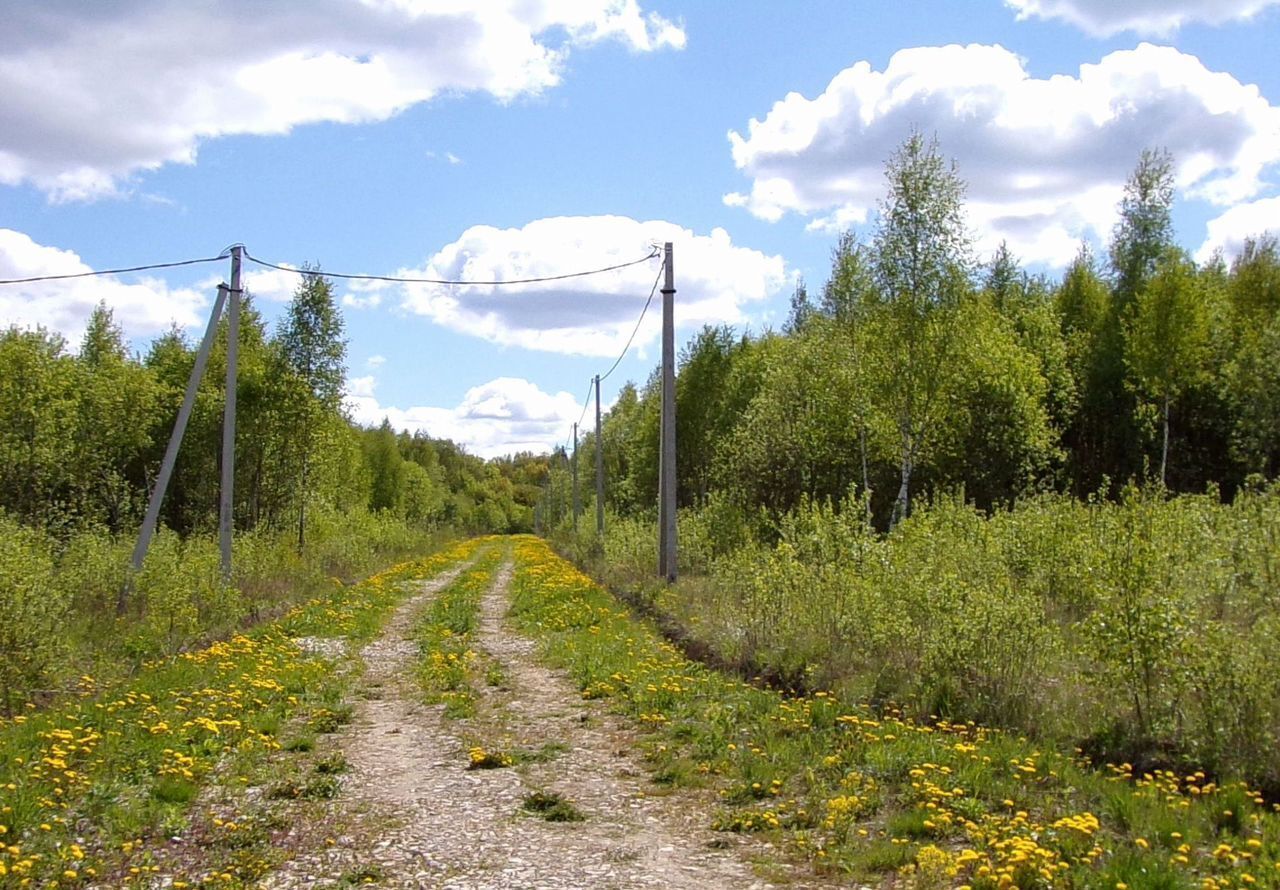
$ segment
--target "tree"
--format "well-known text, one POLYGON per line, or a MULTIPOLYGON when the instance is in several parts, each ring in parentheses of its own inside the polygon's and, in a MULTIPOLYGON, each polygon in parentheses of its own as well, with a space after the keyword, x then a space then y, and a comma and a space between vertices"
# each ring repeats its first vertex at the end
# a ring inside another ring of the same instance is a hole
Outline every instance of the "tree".
POLYGON ((702 504, 709 494, 716 448, 727 436, 738 418, 726 409, 728 381, 733 369, 734 358, 740 350, 732 328, 723 325, 717 327, 705 326, 681 352, 676 386, 678 455, 677 462, 677 490, 680 505, 702 504))
POLYGON ((154 415, 160 391, 150 370, 129 359, 122 331, 103 302, 92 313, 77 357, 76 394, 76 424, 72 431, 74 508, 83 520, 104 523, 111 533, 118 534, 140 509, 146 494, 146 456, 152 442, 146 419, 154 415))
POLYGON ((1025 292, 1023 285, 1024 276, 1016 259, 1005 241, 1001 242, 991 260, 987 265, 984 286, 985 291, 989 294, 996 309, 1002 313, 1009 314, 1010 304, 1025 292))
POLYGON ((0 506, 27 524, 55 527, 69 520, 73 439, 68 434, 76 425, 76 364, 67 354, 62 336, 40 329, 28 331, 12 327, 0 334, 0 506))
POLYGON ((277 337, 284 359, 296 378, 298 390, 291 406, 298 437, 296 446, 299 458, 298 511, 298 548, 305 546, 306 504, 310 494, 309 477, 313 461, 313 450, 325 415, 340 412, 342 388, 345 372, 346 342, 343 338, 343 323, 335 301, 332 286, 315 268, 308 268, 297 288, 280 327, 277 337))
POLYGON ((1124 312, 1155 271, 1156 265, 1173 240, 1172 206, 1174 194, 1174 168, 1172 156, 1165 150, 1145 149, 1141 154, 1137 165, 1127 182, 1119 209, 1120 217, 1113 232, 1110 255, 1118 311, 1124 312))
POLYGON ((830 330, 836 323, 819 315, 804 332, 767 341, 762 383, 725 438, 718 462, 719 476, 731 485, 740 504, 764 506, 776 516, 794 508, 805 498, 841 500, 858 477, 858 438, 861 427, 855 391, 854 367, 847 354, 847 341, 830 330))
POLYGON ((104 300, 97 304, 91 315, 82 339, 79 358, 86 365, 95 367, 109 361, 124 361, 127 357, 122 329, 115 322, 112 310, 107 307, 104 300))
POLYGON ((370 487, 369 508, 373 511, 396 511, 400 506, 405 476, 404 461, 400 453, 395 433, 388 419, 384 418, 381 426, 364 434, 364 458, 370 472, 370 487))
POLYGON ((824 286, 819 309, 826 316, 845 324, 851 324, 857 321, 871 304, 876 303, 874 273, 868 247, 860 242, 852 231, 845 231, 840 236, 836 246, 832 252, 832 269, 830 277, 824 286))
POLYGON ((934 431, 955 375, 951 360, 957 344, 956 310, 968 290, 973 264, 970 239, 963 216, 964 185, 953 164, 943 162, 936 139, 927 142, 919 132, 911 134, 887 163, 888 192, 880 205, 880 216, 872 247, 874 278, 881 302, 873 314, 875 357, 868 357, 870 367, 879 367, 878 391, 895 427, 898 441, 900 483, 891 521, 894 525, 909 514, 911 476, 934 431))
POLYGON ((1135 389, 1157 402, 1163 432, 1159 476, 1161 485, 1165 485, 1169 446, 1170 411, 1172 403, 1203 373, 1210 337, 1204 296, 1194 263, 1179 250, 1169 248, 1159 259, 1151 277, 1137 294, 1127 314, 1125 330, 1127 362, 1135 389))
POLYGON ((790 308, 788 317, 783 327, 784 333, 790 334, 802 331, 815 312, 814 306, 810 300, 804 280, 800 278, 797 282, 790 301, 790 308))
POLYGON ((1245 240, 1243 251, 1231 266, 1226 292, 1230 309, 1230 358, 1225 362, 1227 399, 1233 406, 1233 448, 1247 471, 1273 476, 1280 471, 1280 244, 1272 233, 1245 240))

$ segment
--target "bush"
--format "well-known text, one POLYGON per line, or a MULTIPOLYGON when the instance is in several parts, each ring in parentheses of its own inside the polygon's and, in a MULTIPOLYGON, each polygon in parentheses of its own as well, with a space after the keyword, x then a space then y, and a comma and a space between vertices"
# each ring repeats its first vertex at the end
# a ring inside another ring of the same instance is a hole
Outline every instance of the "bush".
MULTIPOLYGON (((813 689, 837 686, 874 704, 894 703, 917 717, 976 721, 1082 746, 1098 757, 1201 768, 1280 788, 1280 484, 1223 505, 1215 493, 1168 498, 1161 492, 1128 491, 1118 503, 1084 502, 1046 494, 987 517, 953 496, 922 505, 888 537, 868 528, 861 505, 803 502, 764 531, 718 506, 680 514, 684 570, 706 569, 656 593, 655 602, 695 640, 721 660, 789 685, 813 689)), ((605 545, 605 580, 629 589, 654 575, 654 524, 637 520, 611 523, 605 545)))
POLYGON ((54 583, 54 565, 48 540, 41 533, 23 528, 6 516, 0 515, 0 654, 0 709, 8 714, 42 688, 48 686, 50 670, 65 653, 67 639, 62 627, 72 602, 68 591, 54 583))

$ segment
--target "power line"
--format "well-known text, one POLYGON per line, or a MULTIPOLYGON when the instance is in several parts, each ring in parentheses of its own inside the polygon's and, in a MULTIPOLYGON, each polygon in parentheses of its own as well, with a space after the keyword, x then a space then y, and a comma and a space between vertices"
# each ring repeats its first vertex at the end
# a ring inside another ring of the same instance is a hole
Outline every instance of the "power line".
MULTIPOLYGON (((648 298, 624 348, 607 372, 599 377, 601 381, 607 379, 619 365, 627 353, 641 325, 656 292, 665 267, 665 259, 660 265, 648 298)), ((589 380, 587 395, 584 399, 583 409, 577 422, 580 427, 589 407, 595 377, 589 380)), ((570 440, 566 438, 566 444, 570 440)))
POLYGON ((520 279, 494 280, 455 280, 363 274, 338 273, 289 267, 262 260, 251 255, 246 251, 245 258, 257 265, 300 275, 313 274, 321 277, 351 280, 368 280, 401 283, 411 283, 464 286, 472 285, 481 286, 497 286, 551 282, 600 274, 625 268, 649 261, 660 254, 656 248, 648 254, 636 260, 588 270, 555 275, 520 279))
POLYGON ((594 377, 588 382, 588 390, 584 400, 584 406, 577 423, 580 428, 589 406, 594 382, 594 377))
POLYGON ((100 270, 77 273, 41 276, 16 279, 6 279, 0 280, 0 285, 7 285, 82 278, 178 267, 222 261, 229 255, 225 253, 215 257, 142 265, 132 267, 100 270))
POLYGON ((665 265, 665 259, 659 269, 649 296, 623 350, 608 371, 600 377, 601 381, 608 378, 618 366, 628 351, 641 324, 657 290, 658 283, 661 279, 665 265))

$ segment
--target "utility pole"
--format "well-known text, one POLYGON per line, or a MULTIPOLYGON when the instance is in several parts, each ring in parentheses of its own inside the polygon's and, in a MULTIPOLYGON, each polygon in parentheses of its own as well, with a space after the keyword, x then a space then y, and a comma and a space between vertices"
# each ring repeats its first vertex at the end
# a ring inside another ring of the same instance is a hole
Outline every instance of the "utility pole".
POLYGON ((230 298, 228 321, 227 360, 223 428, 219 523, 221 562, 221 572, 224 582, 230 581, 232 572, 232 554, 236 412, 238 343, 241 297, 241 263, 242 247, 238 245, 232 248, 230 298))
POLYGON ((594 379, 595 401, 595 459, 596 481, 596 525, 597 535, 603 540, 604 528, 604 481, 600 392, 600 376, 596 375, 594 379))
POLYGON ((572 499, 573 529, 576 537, 578 530, 579 517, 581 512, 581 505, 579 488, 577 449, 578 441, 578 425, 576 421, 573 425, 573 446, 571 459, 572 471, 572 499))
POLYGON ((194 362, 180 409, 163 458, 131 559, 129 577, 121 588, 117 601, 117 614, 123 614, 126 608, 133 576, 140 571, 157 525, 161 505, 174 469, 179 448, 191 415, 199 384, 204 372, 228 291, 227 286, 220 284, 207 328, 194 362))
POLYGON ((664 244, 663 326, 662 335, 662 378, 659 501, 659 576, 671 584, 677 578, 676 468, 674 305, 675 292, 672 242, 664 244))

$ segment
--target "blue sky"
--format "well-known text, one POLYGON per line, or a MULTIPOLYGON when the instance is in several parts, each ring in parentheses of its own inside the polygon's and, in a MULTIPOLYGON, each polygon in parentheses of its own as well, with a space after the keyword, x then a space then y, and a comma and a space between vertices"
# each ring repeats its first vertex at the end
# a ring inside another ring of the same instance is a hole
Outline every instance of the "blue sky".
MULTIPOLYGON (((1280 69, 1274 63, 1280 0, 965 0, 961 2, 732 2, 636 0, 446 2, 442 0, 324 0, 290 4, 137 2, 112 9, 75 0, 37 4, 0 0, 7 35, 0 49, 0 280, 213 255, 237 240, 262 259, 335 271, 445 278, 506 278, 557 274, 639 258, 655 240, 675 242, 680 341, 706 322, 758 329, 780 323, 798 276, 819 289, 839 230, 872 231, 884 160, 913 127, 936 135, 969 184, 970 223, 980 255, 1004 239, 1031 269, 1059 271, 1083 240, 1104 244, 1124 179, 1144 147, 1167 147, 1177 159, 1179 241, 1200 258, 1219 246, 1230 257, 1245 236, 1280 226, 1280 69)), ((349 335, 349 407, 356 418, 449 436, 482 456, 561 443, 581 411, 589 377, 609 367, 631 331, 658 269, 652 263, 551 288, 338 287, 349 335)), ((226 265, 0 288, 0 323, 57 328, 74 344, 95 302, 106 299, 138 349, 175 320, 196 335, 226 265)), ((658 313, 652 312, 604 393, 607 403, 627 379, 642 381, 655 361, 658 313)), ((247 267, 260 309, 274 321, 296 283, 291 275, 247 267)))

